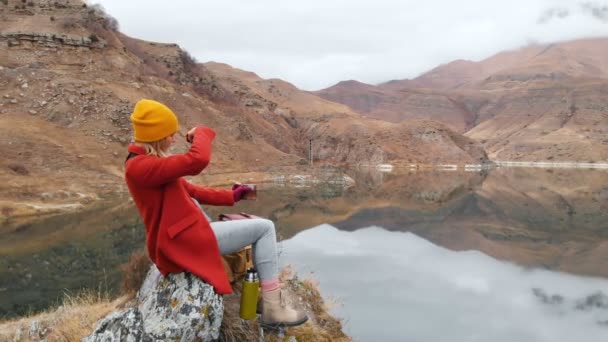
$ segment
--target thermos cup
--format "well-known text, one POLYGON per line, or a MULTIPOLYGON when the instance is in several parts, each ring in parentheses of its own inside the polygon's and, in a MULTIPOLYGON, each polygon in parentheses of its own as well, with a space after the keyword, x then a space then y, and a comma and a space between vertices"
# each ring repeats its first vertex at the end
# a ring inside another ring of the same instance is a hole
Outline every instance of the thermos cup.
POLYGON ((250 320, 256 318, 256 310, 260 289, 260 284, 258 274, 254 268, 248 269, 243 282, 240 305, 240 317, 245 320, 250 320))
POLYGON ((256 200, 257 198, 257 188, 255 184, 243 184, 250 187, 251 189, 252 187, 252 191, 248 192, 244 194, 243 199, 248 200, 256 200))

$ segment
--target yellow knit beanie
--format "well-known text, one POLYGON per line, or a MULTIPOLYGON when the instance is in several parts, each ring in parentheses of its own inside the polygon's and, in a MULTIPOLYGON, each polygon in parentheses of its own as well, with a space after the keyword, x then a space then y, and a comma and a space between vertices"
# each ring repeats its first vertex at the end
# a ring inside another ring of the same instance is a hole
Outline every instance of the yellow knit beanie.
POLYGON ((131 116, 132 125, 134 130, 134 137, 136 141, 143 142, 151 142, 160 140, 177 132, 178 128, 178 121, 176 115, 165 105, 156 101, 146 99, 142 99, 137 103, 131 116))

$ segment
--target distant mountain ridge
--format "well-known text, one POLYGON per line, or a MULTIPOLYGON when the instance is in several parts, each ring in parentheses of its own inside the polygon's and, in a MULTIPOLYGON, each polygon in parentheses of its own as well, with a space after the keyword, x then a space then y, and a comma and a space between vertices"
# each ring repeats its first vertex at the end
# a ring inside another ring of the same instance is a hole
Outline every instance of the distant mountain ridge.
POLYGON ((502 52, 479 62, 459 60, 439 66, 413 80, 394 80, 376 86, 350 82, 341 82, 331 87, 314 93, 324 98, 344 104, 366 116, 392 122, 399 122, 415 118, 429 118, 445 123, 450 127, 482 143, 492 158, 501 159, 531 160, 603 161, 608 159, 608 100, 608 58, 608 38, 595 38, 540 45, 534 45, 511 51, 502 52))

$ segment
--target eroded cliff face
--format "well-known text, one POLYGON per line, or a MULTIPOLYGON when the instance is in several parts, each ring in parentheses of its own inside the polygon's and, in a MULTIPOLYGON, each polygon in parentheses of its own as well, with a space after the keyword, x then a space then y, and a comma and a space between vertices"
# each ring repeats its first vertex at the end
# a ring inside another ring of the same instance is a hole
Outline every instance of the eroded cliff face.
POLYGON ((342 82, 334 86, 315 93, 322 97, 345 104, 367 116, 395 122, 416 118, 428 118, 439 121, 477 141, 482 143, 491 158, 536 161, 542 160, 565 161, 602 161, 608 159, 608 116, 607 112, 608 68, 604 57, 608 50, 608 39, 584 39, 569 42, 530 46, 519 50, 503 52, 479 62, 457 61, 440 66, 412 80, 397 80, 374 86, 353 82, 342 82))

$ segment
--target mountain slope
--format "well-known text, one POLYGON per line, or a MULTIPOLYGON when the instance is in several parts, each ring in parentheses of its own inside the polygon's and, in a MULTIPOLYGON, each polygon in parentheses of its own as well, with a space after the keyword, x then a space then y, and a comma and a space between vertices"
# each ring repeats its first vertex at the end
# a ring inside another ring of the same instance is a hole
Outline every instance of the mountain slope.
POLYGON ((398 123, 413 119, 429 119, 442 122, 458 132, 465 132, 470 126, 470 122, 474 119, 471 114, 449 95, 420 88, 401 88, 395 89, 378 87, 354 81, 344 81, 326 89, 316 92, 320 97, 347 105, 353 110, 368 117, 398 123))
POLYGON ((608 53, 608 38, 587 39, 544 45, 535 45, 512 51, 502 52, 480 62, 457 61, 440 66, 412 80, 396 80, 376 86, 345 87, 342 83, 316 93, 322 97, 343 103, 367 116, 397 122, 415 117, 438 120, 482 143, 492 158, 499 159, 534 160, 601 161, 608 159, 608 115, 608 103, 606 99, 608 83, 608 62, 604 56, 608 53), (412 94, 424 94, 424 101, 411 102, 412 94))
POLYGON ((4 157, 0 163, 0 204, 4 220, 67 209, 76 209, 97 199, 126 191, 122 177, 126 146, 132 140, 129 117, 135 102, 142 98, 153 98, 165 103, 175 111, 180 121, 179 140, 174 152, 184 151, 187 147, 184 136, 188 128, 197 125, 208 125, 217 131, 212 163, 196 181, 225 183, 242 178, 246 172, 263 172, 285 168, 291 172, 307 163, 310 139, 313 143, 313 155, 317 163, 364 163, 388 160, 454 162, 473 162, 486 158, 483 149, 469 139, 454 133, 439 123, 423 121, 405 127, 362 117, 345 106, 322 99, 280 80, 264 80, 251 73, 217 63, 200 64, 177 45, 144 41, 126 36, 117 30, 117 22, 97 6, 89 6, 80 0, 60 1, 39 0, 26 2, 11 0, 0 3, 0 151, 4 157))
POLYGON ((427 120, 413 120, 406 123, 393 124, 377 120, 366 119, 345 106, 324 100, 307 92, 300 91, 292 85, 280 80, 264 80, 251 73, 217 63, 206 63, 205 67, 220 86, 231 91, 239 96, 239 101, 246 106, 252 107, 263 116, 284 118, 293 127, 297 143, 288 151, 306 156, 311 139, 313 146, 313 156, 321 161, 336 163, 377 163, 383 160, 411 162, 438 163, 443 162, 478 162, 486 158, 484 151, 474 142, 459 135, 438 122, 427 120))

